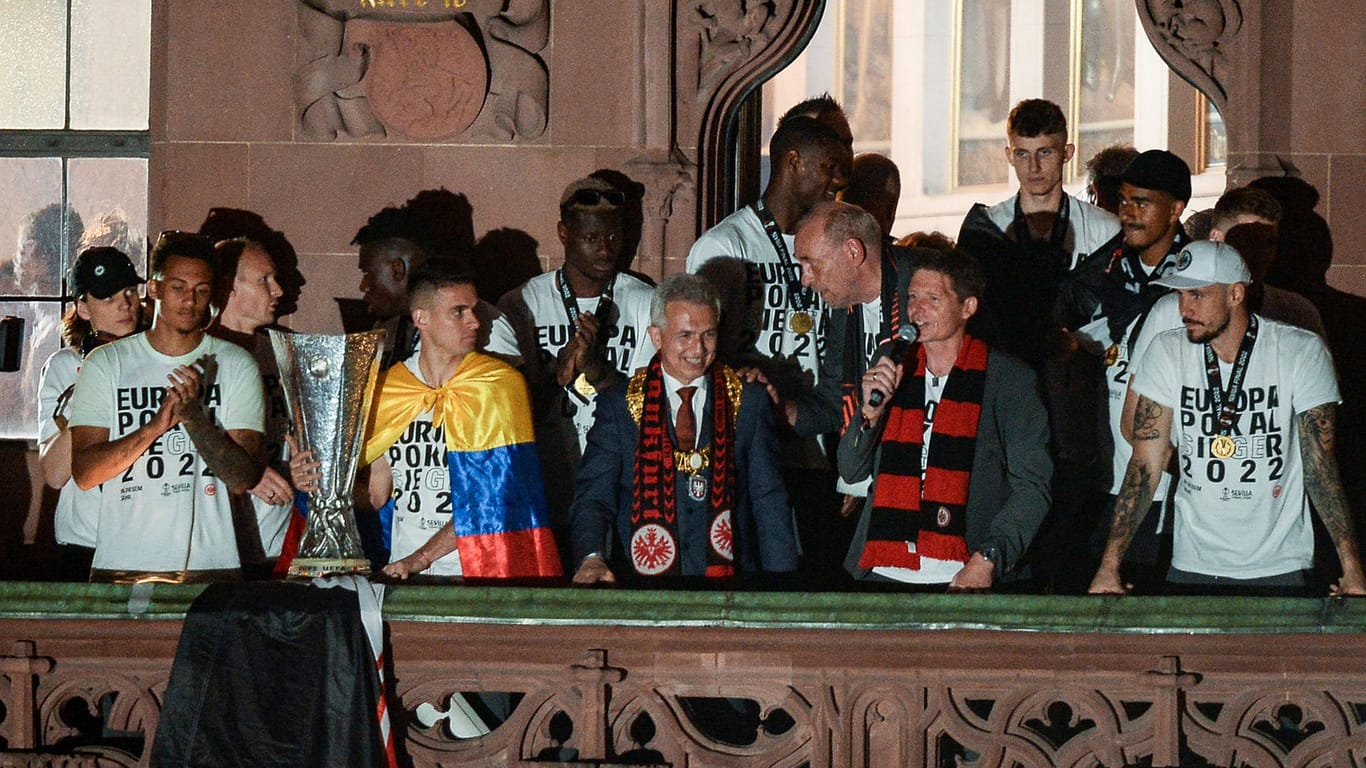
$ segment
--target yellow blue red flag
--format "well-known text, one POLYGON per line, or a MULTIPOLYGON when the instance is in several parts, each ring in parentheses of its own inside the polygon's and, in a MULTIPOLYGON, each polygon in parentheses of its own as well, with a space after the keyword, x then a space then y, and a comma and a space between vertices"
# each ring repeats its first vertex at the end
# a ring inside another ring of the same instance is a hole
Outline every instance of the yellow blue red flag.
MULTIPOLYGON (((447 383, 434 389, 421 382, 404 364, 397 364, 380 374, 361 461, 367 465, 382 456, 419 414, 431 410, 433 423, 444 427, 454 530, 464 576, 476 578, 530 578, 562 576, 562 567, 549 523, 527 389, 521 374, 500 360, 478 353, 469 353, 447 383)), ((391 527, 386 520, 383 526, 386 537, 391 527)))

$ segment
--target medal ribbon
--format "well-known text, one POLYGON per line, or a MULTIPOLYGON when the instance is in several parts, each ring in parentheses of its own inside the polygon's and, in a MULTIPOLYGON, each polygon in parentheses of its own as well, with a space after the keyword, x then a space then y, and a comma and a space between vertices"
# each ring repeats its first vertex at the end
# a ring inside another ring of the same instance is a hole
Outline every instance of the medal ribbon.
POLYGON ((1250 315, 1248 327, 1242 340, 1231 370, 1227 392, 1223 389, 1217 356, 1208 342, 1203 345, 1204 359, 1213 412, 1218 416, 1218 435, 1225 436, 1229 435, 1234 419, 1235 405, 1245 377, 1251 353, 1258 334, 1258 319, 1256 315, 1250 315))
MULTIPOLYGON (((556 285, 559 291, 566 314, 571 327, 571 333, 577 330, 580 316, 580 311, 577 305, 577 300, 570 287, 562 266, 556 273, 556 285)), ((610 309, 613 299, 616 276, 614 275, 606 285, 601 295, 595 315, 602 324, 603 331, 610 328, 606 323, 610 320, 610 309)), ((606 337, 600 333, 600 339, 606 337)))
POLYGON ((801 280, 775 219, 760 198, 751 207, 759 218, 779 259, 787 289, 788 302, 796 311, 809 312, 813 302, 811 293, 801 285, 801 280))
MULTIPOLYGON (((606 285, 600 297, 595 314, 600 322, 600 329, 594 344, 603 349, 611 333, 611 308, 613 300, 616 275, 606 285)), ((569 324, 571 337, 577 330, 581 314, 577 304, 577 300, 570 287, 563 266, 556 272, 556 283, 569 324)), ((586 404, 590 401, 575 390, 573 397, 564 399, 563 416, 572 417, 577 407, 573 401, 574 397, 586 404)))

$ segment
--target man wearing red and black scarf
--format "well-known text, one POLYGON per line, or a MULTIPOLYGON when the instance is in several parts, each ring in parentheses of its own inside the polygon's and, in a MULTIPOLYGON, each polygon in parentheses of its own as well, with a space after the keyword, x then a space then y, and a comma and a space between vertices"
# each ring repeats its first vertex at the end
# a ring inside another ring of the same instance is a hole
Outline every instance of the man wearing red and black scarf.
POLYGON ((576 584, 610 583, 622 578, 641 584, 657 584, 671 578, 700 577, 722 583, 746 572, 785 573, 797 569, 795 533, 787 494, 780 475, 774 411, 763 386, 743 382, 730 367, 715 363, 719 304, 711 285, 696 275, 679 274, 661 283, 652 301, 649 334, 659 353, 629 380, 600 393, 597 413, 575 481, 576 495, 570 511, 576 584))
POLYGON ((909 320, 919 329, 919 338, 898 361, 884 355, 863 375, 858 427, 851 425, 842 438, 838 453, 840 475, 850 483, 872 476, 874 481, 845 565, 856 578, 904 583, 922 590, 985 591, 998 582, 1022 577, 1019 565, 1049 507, 1052 466, 1048 448, 1049 426, 1033 369, 1018 359, 994 350, 965 332, 966 321, 977 311, 984 283, 981 269, 971 257, 954 252, 929 252, 911 277, 908 293, 909 320))

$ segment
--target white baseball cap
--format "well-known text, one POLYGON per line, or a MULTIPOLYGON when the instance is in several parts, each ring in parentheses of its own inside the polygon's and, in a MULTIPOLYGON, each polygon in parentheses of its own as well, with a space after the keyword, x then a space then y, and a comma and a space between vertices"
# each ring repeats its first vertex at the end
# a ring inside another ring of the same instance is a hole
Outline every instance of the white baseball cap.
POLYGON ((1251 281, 1251 274, 1244 260, 1235 248, 1225 242, 1197 241, 1187 245, 1179 254, 1175 270, 1153 281, 1155 284, 1179 290, 1195 289, 1217 284, 1247 283, 1251 281))

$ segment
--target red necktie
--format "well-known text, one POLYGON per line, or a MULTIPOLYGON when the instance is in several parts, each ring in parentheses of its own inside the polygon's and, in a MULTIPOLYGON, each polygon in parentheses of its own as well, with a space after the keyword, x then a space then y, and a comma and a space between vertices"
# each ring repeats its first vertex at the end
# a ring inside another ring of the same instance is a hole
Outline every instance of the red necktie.
POLYGON ((677 392, 681 399, 676 419, 675 427, 679 443, 685 450, 691 450, 695 447, 696 439, 696 423, 692 401, 693 394, 698 387, 692 386, 679 387, 677 392))

